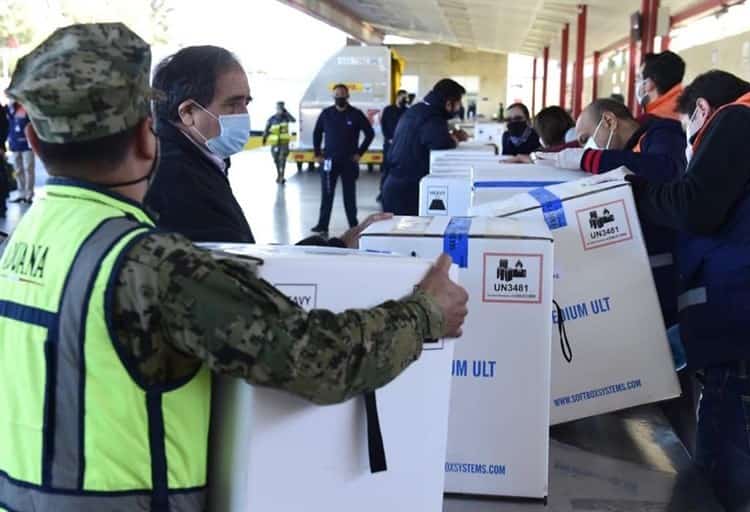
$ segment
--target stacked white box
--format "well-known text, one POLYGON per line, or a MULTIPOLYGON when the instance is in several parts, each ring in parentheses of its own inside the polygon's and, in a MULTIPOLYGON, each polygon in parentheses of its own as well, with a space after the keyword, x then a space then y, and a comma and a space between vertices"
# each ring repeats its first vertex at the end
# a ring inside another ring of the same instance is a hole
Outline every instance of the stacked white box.
MULTIPOLYGON (((554 186, 529 194, 522 194, 504 202, 481 205, 472 209, 472 214, 497 216, 522 220, 547 219, 555 239, 555 300, 559 303, 572 355, 570 363, 564 358, 557 322, 553 336, 551 422, 555 424, 679 396, 680 389, 675 372, 635 205, 629 184, 624 181, 596 183, 601 178, 591 178, 554 186)), ((556 323, 559 315, 555 312, 553 317, 556 323)))
POLYGON ((544 223, 489 218, 451 219, 444 217, 402 217, 372 225, 362 236, 361 244, 364 249, 385 250, 431 258, 447 249, 463 267, 459 273, 459 283, 468 290, 470 298, 463 336, 456 346, 446 469, 446 492, 542 498, 548 494, 549 378, 552 297, 552 270, 553 246, 550 233, 544 223))
POLYGON ((458 148, 445 150, 430 150, 430 164, 437 159, 449 154, 455 156, 463 154, 476 155, 489 155, 496 156, 498 151, 497 145, 490 144, 465 142, 459 144, 458 148))
MULTIPOLYGON (((214 394, 211 455, 211 512, 286 512, 336 510, 379 512, 386 510, 440 510, 442 501, 453 342, 427 343, 420 358, 393 381, 376 392, 388 468, 385 472, 372 474, 369 467, 364 406, 361 396, 334 406, 317 406, 284 392, 251 386, 236 379, 220 378, 214 394)), ((430 261, 328 249, 247 246, 223 244, 213 248, 263 260, 258 273, 305 309, 323 308, 339 311, 351 308, 370 307, 408 294, 429 269, 430 261)))
POLYGON ((502 164, 495 161, 489 163, 478 163, 470 164, 461 162, 440 167, 438 172, 425 176, 420 182, 420 205, 419 216, 458 216, 467 215, 470 207, 508 198, 536 188, 548 186, 589 176, 581 171, 562 170, 545 166, 525 164, 502 164))

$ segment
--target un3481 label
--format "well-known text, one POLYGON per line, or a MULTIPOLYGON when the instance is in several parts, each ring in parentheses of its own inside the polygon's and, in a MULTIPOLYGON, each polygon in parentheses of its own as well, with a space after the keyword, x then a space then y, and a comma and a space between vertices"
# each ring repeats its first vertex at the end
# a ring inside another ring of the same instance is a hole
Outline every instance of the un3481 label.
POLYGON ((580 234, 584 250, 589 250, 631 240, 633 236, 630 220, 624 200, 619 200, 578 210, 576 214, 580 234))
POLYGON ((491 253, 483 254, 484 265, 483 272, 483 302, 492 302, 540 303, 542 299, 542 278, 543 254, 491 253))

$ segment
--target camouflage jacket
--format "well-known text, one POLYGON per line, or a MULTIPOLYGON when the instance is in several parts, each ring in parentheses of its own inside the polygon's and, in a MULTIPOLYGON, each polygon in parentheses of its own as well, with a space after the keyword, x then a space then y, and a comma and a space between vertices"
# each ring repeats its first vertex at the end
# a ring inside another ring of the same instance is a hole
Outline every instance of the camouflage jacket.
POLYGON ((418 291, 400 301, 390 301, 370 310, 351 310, 338 314, 323 310, 304 311, 265 281, 257 277, 252 265, 231 259, 217 259, 179 235, 152 234, 137 242, 128 252, 117 277, 112 314, 115 339, 147 384, 170 384, 191 375, 204 362, 213 371, 242 378, 253 384, 283 389, 318 403, 337 403, 362 392, 384 386, 420 356, 423 340, 442 336, 444 319, 433 299, 418 291))

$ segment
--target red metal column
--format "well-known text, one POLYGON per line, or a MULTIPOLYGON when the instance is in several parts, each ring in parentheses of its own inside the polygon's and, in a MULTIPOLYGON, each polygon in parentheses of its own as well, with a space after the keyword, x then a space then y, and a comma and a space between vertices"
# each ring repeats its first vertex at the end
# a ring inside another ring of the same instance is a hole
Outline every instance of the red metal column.
POLYGON ((646 54, 650 52, 648 42, 650 38, 650 24, 651 14, 650 10, 651 2, 650 0, 642 0, 642 4, 640 12, 641 16, 640 21, 640 33, 641 37, 640 46, 640 58, 637 60, 640 62, 646 54))
POLYGON ((578 6, 577 33, 577 38, 574 85, 573 96, 573 113, 574 119, 578 117, 582 110, 584 82, 585 45, 587 26, 587 5, 583 4, 578 6))
POLYGON ((656 34, 657 30, 658 14, 660 6, 660 0, 650 0, 649 26, 648 52, 656 52, 655 43, 656 34))
POLYGON ((598 73, 601 54, 599 51, 595 51, 593 55, 593 68, 592 91, 592 101, 595 101, 598 97, 598 79, 599 73, 598 73))
POLYGON ((533 60, 532 83, 532 96, 531 113, 533 117, 536 112, 536 96, 537 74, 537 57, 534 57, 533 60))
POLYGON ((541 102, 542 108, 545 108, 547 104, 547 91, 548 79, 549 57, 549 46, 546 46, 543 51, 543 68, 542 91, 542 95, 541 102))
POLYGON ((637 41, 631 32, 630 42, 629 42, 628 65, 627 105, 631 111, 635 116, 638 106, 635 100, 635 81, 636 75, 637 41))
POLYGON ((569 24, 566 23, 562 31, 561 42, 560 73, 560 83, 559 106, 564 109, 566 104, 567 74, 567 70, 569 47, 569 24))

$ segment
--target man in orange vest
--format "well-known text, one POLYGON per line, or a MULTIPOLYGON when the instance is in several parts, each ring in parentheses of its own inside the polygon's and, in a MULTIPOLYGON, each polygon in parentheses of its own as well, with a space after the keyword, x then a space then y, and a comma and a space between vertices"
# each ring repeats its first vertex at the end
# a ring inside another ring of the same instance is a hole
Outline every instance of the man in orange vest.
POLYGON ((750 131, 750 83, 723 71, 711 71, 700 76, 686 88, 677 103, 687 127, 689 165, 683 176, 670 183, 655 182, 642 175, 632 176, 641 218, 679 231, 681 237, 677 253, 680 280, 679 315, 681 338, 685 347, 688 367, 702 372, 704 385, 699 409, 696 460, 708 476, 720 501, 729 512, 750 510, 750 307, 750 148, 747 135, 750 131))
POLYGON ((645 115, 674 120, 679 122, 681 116, 677 111, 677 100, 683 90, 682 82, 685 71, 685 62, 680 56, 670 51, 666 51, 659 54, 650 53, 645 55, 637 77, 636 88, 636 93, 639 103, 645 108, 645 115))

